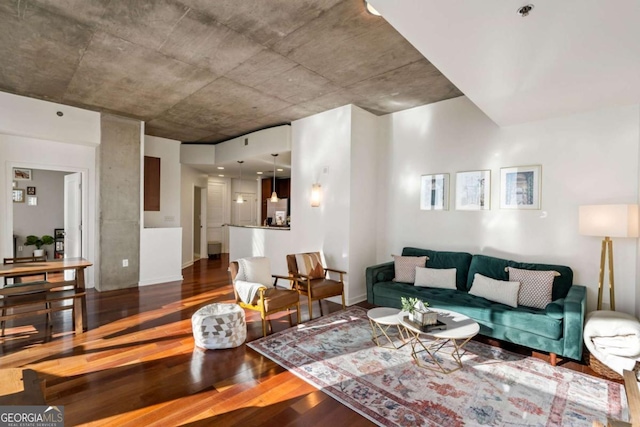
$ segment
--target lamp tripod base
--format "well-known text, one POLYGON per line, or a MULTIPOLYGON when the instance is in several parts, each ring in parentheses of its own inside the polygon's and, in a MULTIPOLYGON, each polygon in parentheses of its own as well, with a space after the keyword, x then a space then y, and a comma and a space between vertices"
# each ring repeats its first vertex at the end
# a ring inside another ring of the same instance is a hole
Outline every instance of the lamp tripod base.
POLYGON ((605 237, 602 242, 600 269, 599 276, 598 291, 597 310, 602 310, 603 289, 604 285, 605 266, 605 262, 608 258, 609 282, 610 306, 611 311, 615 311, 615 296, 614 277, 613 254, 613 249, 611 237, 605 237))

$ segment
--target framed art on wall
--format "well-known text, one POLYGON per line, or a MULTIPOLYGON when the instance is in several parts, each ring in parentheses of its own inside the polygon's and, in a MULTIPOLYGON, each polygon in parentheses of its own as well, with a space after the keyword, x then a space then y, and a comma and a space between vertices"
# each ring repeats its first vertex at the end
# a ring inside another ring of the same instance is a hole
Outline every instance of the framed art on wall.
POLYGON ((503 209, 540 209, 541 203, 541 165, 535 165, 533 166, 524 166, 501 168, 500 197, 500 207, 503 209))
POLYGON ((36 195, 36 187, 32 186, 28 186, 27 189, 27 195, 36 195))
POLYGON ((448 210, 449 186, 449 174, 434 174, 430 175, 421 175, 421 189, 420 210, 448 210))
POLYGON ((25 190, 23 189, 13 189, 12 192, 12 198, 14 203, 24 203, 25 199, 25 190))
POLYGON ((18 168, 13 168, 13 179, 16 180, 31 180, 32 178, 32 170, 30 169, 18 168))
POLYGON ((475 171, 460 172, 456 173, 456 201, 455 210, 486 210, 490 209, 491 177, 491 170, 481 170, 475 171))

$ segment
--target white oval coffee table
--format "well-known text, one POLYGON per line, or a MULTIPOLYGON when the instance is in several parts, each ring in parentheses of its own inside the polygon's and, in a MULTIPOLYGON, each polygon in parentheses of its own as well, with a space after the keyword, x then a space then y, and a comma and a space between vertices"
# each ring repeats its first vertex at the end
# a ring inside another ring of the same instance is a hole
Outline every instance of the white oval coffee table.
POLYGON ((400 348, 405 344, 407 340, 402 332, 402 328, 400 326, 400 322, 398 314, 400 313, 400 309, 385 307, 378 307, 366 311, 371 325, 372 331, 372 339, 378 347, 389 348, 385 345, 381 345, 379 339, 384 336, 395 350, 396 349, 400 348), (399 336, 404 343, 398 347, 389 336, 387 332, 390 327, 394 326, 397 327, 399 336))
POLYGON ((447 326, 445 330, 436 330, 428 332, 424 332, 413 324, 404 318, 409 314, 405 312, 399 312, 398 317, 399 322, 406 330, 410 336, 410 341, 412 348, 412 356, 416 362, 417 366, 427 369, 435 370, 431 367, 423 364, 418 354, 425 351, 440 369, 440 371, 446 374, 453 372, 463 367, 461 358, 463 354, 462 349, 470 339, 479 333, 479 324, 467 316, 450 310, 431 308, 429 309, 438 313, 438 320, 447 326), (458 367, 451 370, 446 370, 434 355, 448 343, 452 343, 453 349, 451 355, 458 367))

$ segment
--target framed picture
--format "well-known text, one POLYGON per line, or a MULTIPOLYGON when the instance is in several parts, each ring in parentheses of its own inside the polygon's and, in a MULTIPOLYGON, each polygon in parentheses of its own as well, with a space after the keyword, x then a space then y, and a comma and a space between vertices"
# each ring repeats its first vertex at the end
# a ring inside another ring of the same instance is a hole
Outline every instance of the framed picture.
POLYGON ((420 210, 448 210, 449 206, 448 202, 449 196, 449 174, 433 174, 429 175, 421 175, 421 189, 420 210))
POLYGON ((17 168, 13 168, 13 179, 16 180, 31 180, 32 178, 32 170, 30 169, 17 168))
POLYGON ((12 181, 12 188, 16 188, 18 187, 18 183, 16 181, 12 181))
POLYGON ((58 229, 54 229, 54 238, 57 239, 63 239, 65 234, 64 229, 60 228, 58 229))
POLYGON ((491 170, 480 170, 478 171, 457 172, 456 177, 456 201, 455 210, 486 210, 490 209, 491 179, 491 170))
POLYGON ((541 165, 535 165, 533 166, 524 166, 501 168, 500 198, 500 207, 503 209, 540 209, 541 205, 541 165))
POLYGON ((32 186, 28 186, 27 189, 27 195, 36 195, 36 187, 32 186))
POLYGON ((37 206, 37 196, 27 196, 27 205, 30 206, 37 206))
POLYGON ((13 202, 16 203, 24 203, 25 199, 25 190, 23 189, 14 189, 12 190, 12 194, 13 202))

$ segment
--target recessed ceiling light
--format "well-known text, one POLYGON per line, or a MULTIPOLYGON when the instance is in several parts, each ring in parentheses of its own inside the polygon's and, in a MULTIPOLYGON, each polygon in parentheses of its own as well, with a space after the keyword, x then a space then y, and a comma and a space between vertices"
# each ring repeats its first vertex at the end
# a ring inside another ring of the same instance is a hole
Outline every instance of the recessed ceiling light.
POLYGON ((257 172, 258 175, 262 175, 263 173, 264 172, 259 172, 261 171, 257 172))
POLYGON ((224 174, 220 174, 217 176, 221 177, 224 177, 224 174))
POLYGON ((533 4, 529 4, 519 8, 517 12, 522 17, 527 17, 534 7, 534 5, 533 4))
POLYGON ((224 167, 220 166, 218 166, 217 169, 220 170, 224 170, 224 167))
POLYGON ((278 168, 277 171, 281 172, 284 170, 282 168, 278 168))

